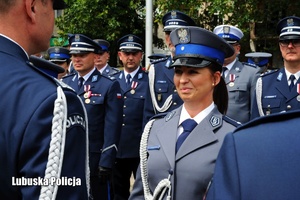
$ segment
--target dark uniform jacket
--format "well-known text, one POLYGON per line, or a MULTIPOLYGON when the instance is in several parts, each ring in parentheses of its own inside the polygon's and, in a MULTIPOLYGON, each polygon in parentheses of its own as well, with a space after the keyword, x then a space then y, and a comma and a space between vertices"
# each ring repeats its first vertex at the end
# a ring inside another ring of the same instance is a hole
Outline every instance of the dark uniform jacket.
MULTIPOLYGON (((77 93, 83 101, 87 111, 88 117, 90 162, 91 176, 97 175, 98 166, 109 168, 112 168, 114 163, 117 152, 117 145, 120 137, 122 118, 122 108, 123 102, 121 96, 120 86, 118 82, 112 78, 109 78, 105 76, 101 76, 98 70, 94 68, 94 71, 84 84, 84 85, 77 93), (90 88, 91 95, 87 99, 85 89, 90 88)), ((77 74, 64 77, 63 81, 74 88, 78 88, 78 75, 77 74)))
POLYGON ((264 200, 268 199, 277 200, 292 200, 299 199, 300 195, 299 184, 300 186, 300 169, 299 171, 300 159, 299 155, 300 153, 299 121, 300 111, 289 112, 262 117, 252 121, 237 129, 232 133, 228 134, 225 138, 217 160, 213 180, 208 192, 206 200, 264 200))
MULTIPOLYGON (((41 186, 14 186, 11 178, 44 178, 48 157, 54 106, 54 102, 57 98, 57 88, 59 84, 52 78, 30 64, 27 56, 20 46, 4 37, 0 36, 0 53, 1 67, 0 80, 1 84, 0 91, 4 96, 1 101, 0 108, 1 115, 0 120, 1 127, 0 132, 0 193, 1 199, 38 199, 41 190, 41 186)), ((81 186, 62 186, 58 188, 57 199, 87 199, 86 174, 87 140, 84 109, 80 101, 72 89, 62 87, 67 100, 67 121, 66 138, 64 150, 63 165, 61 173, 61 177, 75 177, 81 180, 81 186)))
POLYGON ((166 68, 172 64, 172 60, 171 56, 167 56, 164 58, 158 59, 157 61, 153 61, 149 71, 149 84, 147 92, 147 96, 145 105, 144 118, 144 126, 150 118, 156 114, 162 113, 166 113, 177 108, 182 105, 183 101, 181 99, 178 94, 173 80, 174 76, 174 69, 166 68), (169 96, 171 96, 172 101, 164 112, 156 108, 152 101, 156 102, 159 108, 162 108, 166 101, 169 96), (153 93, 150 92, 152 87, 153 93), (152 71, 150 70, 154 70, 154 74, 152 71), (150 78, 154 76, 154 79, 150 78))
POLYGON ((123 112, 123 121, 121 134, 120 141, 118 146, 119 150, 116 158, 134 158, 139 157, 139 150, 140 140, 143 130, 142 131, 143 116, 144 104, 146 93, 146 89, 148 86, 148 78, 147 74, 143 71, 141 66, 136 74, 132 79, 130 86, 127 86, 124 75, 124 72, 122 71, 113 76, 119 81, 121 88, 124 101, 123 112), (131 88, 132 83, 133 85, 137 84, 135 88, 131 88))
MULTIPOLYGON (((254 104, 252 112, 252 119, 260 116, 259 110, 263 111, 263 115, 265 115, 282 112, 288 111, 295 110, 300 108, 300 99, 299 94, 297 91, 297 85, 296 83, 291 92, 289 89, 289 86, 287 80, 286 74, 284 68, 275 71, 269 72, 261 76, 259 81, 257 82, 261 82, 262 87, 256 87, 256 95, 254 99, 254 104)), ((297 84, 300 83, 300 80, 298 79, 297 84)))
POLYGON ((118 73, 119 71, 120 73, 120 70, 114 67, 112 67, 109 65, 107 65, 104 70, 103 69, 102 75, 109 76, 113 76, 113 75, 118 73))

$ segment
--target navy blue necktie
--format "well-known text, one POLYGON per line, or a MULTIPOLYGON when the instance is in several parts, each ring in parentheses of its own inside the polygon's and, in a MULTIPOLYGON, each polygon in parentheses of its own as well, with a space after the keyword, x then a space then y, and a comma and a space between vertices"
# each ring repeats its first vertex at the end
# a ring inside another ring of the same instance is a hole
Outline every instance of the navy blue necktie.
POLYGON ((128 87, 130 85, 131 79, 131 75, 129 74, 127 74, 126 79, 127 81, 126 82, 128 87))
POLYGON ((181 123, 182 126, 184 130, 183 133, 181 133, 177 140, 176 145, 176 154, 182 144, 188 136, 193 129, 197 126, 197 122, 195 120, 191 119, 187 119, 181 123))
POLYGON ((78 80, 78 92, 80 90, 83 84, 84 80, 83 76, 82 78, 81 76, 78 80))
POLYGON ((229 69, 226 67, 222 67, 222 76, 224 80, 225 78, 225 72, 229 69))
POLYGON ((291 82, 289 86, 289 90, 291 91, 294 86, 294 80, 296 79, 294 75, 291 75, 290 78, 289 78, 291 82))

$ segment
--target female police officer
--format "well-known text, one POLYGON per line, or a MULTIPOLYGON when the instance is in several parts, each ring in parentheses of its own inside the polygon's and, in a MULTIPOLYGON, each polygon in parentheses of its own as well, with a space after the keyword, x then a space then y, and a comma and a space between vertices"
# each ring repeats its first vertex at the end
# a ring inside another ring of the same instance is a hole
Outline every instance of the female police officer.
POLYGON ((237 123, 222 115, 226 112, 228 99, 225 82, 221 77, 221 73, 224 57, 228 57, 233 54, 233 50, 223 39, 204 29, 196 27, 185 27, 174 30, 171 34, 171 39, 176 48, 174 62, 171 67, 175 67, 174 82, 179 95, 184 102, 182 106, 168 113, 163 119, 151 120, 146 126, 142 137, 140 153, 141 157, 140 168, 137 173, 137 178, 129 200, 144 199, 167 199, 178 200, 187 199, 191 200, 196 199, 201 199, 212 176, 217 155, 225 135, 236 127, 237 123))

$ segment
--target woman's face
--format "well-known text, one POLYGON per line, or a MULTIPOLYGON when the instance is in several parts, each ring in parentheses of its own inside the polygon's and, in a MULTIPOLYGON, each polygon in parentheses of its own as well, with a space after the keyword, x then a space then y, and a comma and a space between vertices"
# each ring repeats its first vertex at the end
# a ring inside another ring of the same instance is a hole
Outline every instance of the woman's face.
POLYGON ((200 68, 181 66, 179 67, 175 67, 174 81, 177 91, 181 98, 185 103, 200 103, 211 104, 213 100, 213 91, 215 86, 219 83, 220 79, 220 72, 212 72, 208 67, 200 68))

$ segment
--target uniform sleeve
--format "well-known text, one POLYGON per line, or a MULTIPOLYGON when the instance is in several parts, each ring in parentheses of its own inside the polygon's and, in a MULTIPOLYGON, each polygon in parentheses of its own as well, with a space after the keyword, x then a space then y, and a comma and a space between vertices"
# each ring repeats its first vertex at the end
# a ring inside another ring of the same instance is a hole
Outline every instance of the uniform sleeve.
MULTIPOLYGON (((260 75, 260 74, 259 70, 256 70, 254 74, 253 75, 252 77, 251 75, 251 81, 250 96, 251 107, 250 108, 250 115, 252 115, 252 110, 255 108, 253 107, 257 107, 258 106, 254 103, 257 103, 253 101, 256 100, 256 87, 257 81, 260 75)), ((250 117, 251 119, 251 116, 250 117)))
POLYGON ((144 197, 143 186, 141 178, 141 171, 140 166, 139 166, 136 173, 136 179, 134 183, 133 190, 132 190, 130 195, 129 200, 142 200, 146 199, 144 197))
POLYGON ((148 85, 147 90, 145 100, 143 119, 143 128, 144 128, 150 119, 152 117, 156 114, 155 113, 151 97, 149 86, 148 85))
POLYGON ((233 134, 231 133, 226 136, 223 144, 220 151, 218 158, 217 158, 215 170, 212 182, 209 189, 208 188, 208 193, 205 200, 235 200, 240 199, 240 188, 239 179, 238 166, 235 147, 233 134))
POLYGON ((110 168, 113 166, 117 152, 117 146, 120 138, 122 122, 123 106, 123 100, 121 96, 121 91, 120 86, 118 81, 113 81, 113 82, 108 92, 107 97, 105 104, 106 104, 105 109, 104 135, 104 145, 103 143, 101 158, 99 162, 99 166, 110 168))

